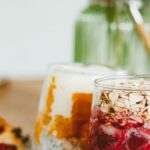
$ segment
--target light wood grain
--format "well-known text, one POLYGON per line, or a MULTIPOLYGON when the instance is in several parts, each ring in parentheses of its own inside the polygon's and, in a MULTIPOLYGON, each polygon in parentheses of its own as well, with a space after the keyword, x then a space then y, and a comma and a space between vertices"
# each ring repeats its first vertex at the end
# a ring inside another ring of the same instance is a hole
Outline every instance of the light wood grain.
POLYGON ((137 24, 136 27, 138 32, 140 36, 140 37, 144 43, 147 51, 150 57, 150 37, 146 31, 144 25, 145 24, 137 24))
POLYGON ((41 90, 42 85, 42 81, 12 81, 6 85, 2 87, 0 87, 0 116, 5 118, 6 119, 12 124, 15 126, 20 127, 22 127, 25 134, 28 134, 32 135, 33 133, 36 116, 37 112, 38 106, 41 90))

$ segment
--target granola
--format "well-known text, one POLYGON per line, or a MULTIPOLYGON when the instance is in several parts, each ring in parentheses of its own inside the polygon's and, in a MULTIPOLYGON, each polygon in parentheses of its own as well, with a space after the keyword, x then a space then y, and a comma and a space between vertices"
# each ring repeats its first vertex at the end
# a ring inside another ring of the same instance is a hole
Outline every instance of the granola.
POLYGON ((114 82, 115 84, 108 87, 108 85, 103 86, 104 89, 97 93, 98 95, 95 96, 95 102, 92 109, 92 113, 90 121, 90 128, 88 144, 88 150, 150 150, 150 111, 150 82, 143 80, 139 80, 135 79, 137 80, 133 80, 122 82, 119 81, 118 83, 114 82))
POLYGON ((100 95, 99 104, 100 110, 105 113, 111 114, 115 114, 115 118, 116 118, 120 115, 121 119, 126 116, 129 120, 133 120, 138 122, 141 123, 149 119, 150 113, 150 92, 146 91, 146 92, 141 90, 137 90, 138 88, 142 89, 140 88, 148 89, 146 88, 150 87, 150 82, 142 80, 137 81, 133 82, 131 79, 130 81, 126 83, 120 82, 122 83, 117 83, 117 87, 120 87, 125 89, 130 88, 137 89, 135 90, 119 90, 115 89, 109 90, 105 90, 101 91, 100 95), (122 113, 126 114, 123 116, 119 114, 124 114, 122 113))

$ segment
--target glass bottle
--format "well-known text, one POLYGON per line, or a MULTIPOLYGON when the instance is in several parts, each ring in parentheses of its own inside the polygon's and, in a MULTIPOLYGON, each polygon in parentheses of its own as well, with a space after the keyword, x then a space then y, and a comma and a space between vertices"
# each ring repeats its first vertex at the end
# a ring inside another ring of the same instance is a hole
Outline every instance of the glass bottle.
MULTIPOLYGON (((119 1, 121 0, 91 0, 89 5, 81 14, 78 18, 76 23, 75 38, 75 56, 74 58, 75 62, 94 63, 103 64, 128 70, 132 74, 150 74, 150 57, 146 50, 144 45, 135 28, 132 18, 128 9, 125 4, 125 0, 119 1)), ((134 0, 138 6, 142 15, 144 19, 146 30, 150 35, 150 19, 149 15, 150 13, 150 9, 149 0, 134 0)))

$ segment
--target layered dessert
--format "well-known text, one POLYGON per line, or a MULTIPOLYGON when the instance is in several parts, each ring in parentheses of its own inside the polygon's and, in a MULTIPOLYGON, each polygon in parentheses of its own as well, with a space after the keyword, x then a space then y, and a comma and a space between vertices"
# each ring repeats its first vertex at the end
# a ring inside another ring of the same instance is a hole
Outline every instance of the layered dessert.
POLYGON ((90 130, 88 144, 88 150, 150 150, 150 83, 149 79, 141 79, 120 79, 119 80, 115 79, 111 81, 110 80, 104 81, 107 84, 103 84, 100 80, 97 86, 95 94, 95 99, 93 104, 92 115, 90 121, 90 130))
POLYGON ((87 144, 87 140, 89 128, 89 119, 90 117, 92 100, 93 84, 94 79, 98 76, 102 76, 102 75, 114 73, 113 71, 105 67, 95 66, 85 66, 75 64, 77 65, 56 65, 52 66, 49 70, 48 76, 44 85, 39 107, 39 111, 36 124, 35 131, 35 137, 36 149, 43 150, 82 150, 86 149, 87 144))
POLYGON ((26 150, 28 149, 30 145, 29 144, 29 138, 28 136, 24 136, 23 137, 21 128, 15 128, 12 126, 2 118, 0 118, 0 150, 26 150))

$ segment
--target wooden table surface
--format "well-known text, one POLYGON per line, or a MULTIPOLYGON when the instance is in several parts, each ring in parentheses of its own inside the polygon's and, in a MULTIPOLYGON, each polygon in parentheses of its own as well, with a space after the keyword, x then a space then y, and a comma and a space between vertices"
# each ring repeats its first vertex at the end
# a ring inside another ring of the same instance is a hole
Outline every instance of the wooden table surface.
POLYGON ((33 133, 36 117, 38 106, 41 90, 42 85, 42 81, 12 81, 7 84, 1 87, 0 88, 0 117, 4 117, 6 119, 13 125, 17 127, 22 127, 25 134, 28 134, 32 135, 33 133))

